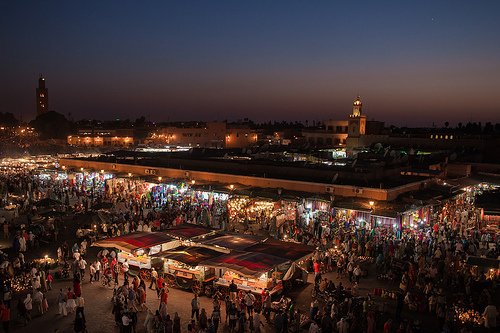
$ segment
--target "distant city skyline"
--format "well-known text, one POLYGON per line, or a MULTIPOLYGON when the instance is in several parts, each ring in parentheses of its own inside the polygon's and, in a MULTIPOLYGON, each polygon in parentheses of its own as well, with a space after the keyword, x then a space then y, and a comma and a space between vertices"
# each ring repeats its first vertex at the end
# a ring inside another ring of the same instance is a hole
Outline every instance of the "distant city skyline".
POLYGON ((220 1, 212 2, 153 1, 145 3, 124 0, 119 3, 33 2, 3 2, 0 6, 0 62, 3 68, 0 86, 0 112, 11 112, 27 121, 36 116, 35 91, 40 73, 44 75, 50 94, 50 109, 77 119, 94 118, 104 120, 146 117, 151 121, 232 120, 248 118, 258 122, 273 120, 302 121, 307 120, 346 119, 356 96, 361 96, 367 118, 398 125, 424 126, 473 122, 500 122, 500 22, 497 18, 500 2, 492 0, 479 1, 456 0, 452 1, 386 2, 362 1, 342 3, 328 1, 311 3, 297 1, 247 2, 220 1))

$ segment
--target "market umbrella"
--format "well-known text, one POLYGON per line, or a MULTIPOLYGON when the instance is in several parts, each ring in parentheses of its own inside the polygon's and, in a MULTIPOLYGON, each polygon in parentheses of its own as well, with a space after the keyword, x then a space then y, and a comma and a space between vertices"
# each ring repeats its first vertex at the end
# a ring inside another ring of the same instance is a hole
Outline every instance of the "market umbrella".
POLYGON ((39 207, 48 207, 60 205, 62 204, 62 202, 54 199, 48 198, 44 198, 35 203, 36 206, 39 207))

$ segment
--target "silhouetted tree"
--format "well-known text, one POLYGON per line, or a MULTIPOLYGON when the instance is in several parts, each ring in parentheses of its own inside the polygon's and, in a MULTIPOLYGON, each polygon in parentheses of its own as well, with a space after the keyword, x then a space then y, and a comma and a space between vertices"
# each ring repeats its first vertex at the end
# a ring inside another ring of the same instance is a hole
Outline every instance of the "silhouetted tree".
POLYGON ((50 111, 48 112, 37 116, 36 119, 30 122, 30 126, 35 128, 38 133, 42 139, 66 139, 70 131, 71 124, 66 118, 63 114, 58 113, 54 111, 50 111))
POLYGON ((6 113, 0 112, 0 125, 3 126, 15 126, 19 125, 19 122, 11 112, 4 112, 6 113))

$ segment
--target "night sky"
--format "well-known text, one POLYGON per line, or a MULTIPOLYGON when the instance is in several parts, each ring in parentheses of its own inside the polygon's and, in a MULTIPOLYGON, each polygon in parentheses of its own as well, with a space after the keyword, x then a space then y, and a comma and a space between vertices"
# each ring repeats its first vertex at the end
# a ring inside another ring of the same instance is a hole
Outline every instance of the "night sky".
POLYGON ((476 121, 500 122, 500 0, 404 1, 156 1, 121 1, 0 1, 0 59, 1 69, 0 112, 10 111, 28 121, 35 116, 35 90, 39 73, 45 74, 49 95, 50 108, 73 118, 134 119, 143 115, 154 121, 192 120, 235 120, 247 117, 256 121, 344 119, 350 111, 353 98, 361 94, 367 117, 399 125, 422 125, 476 121))

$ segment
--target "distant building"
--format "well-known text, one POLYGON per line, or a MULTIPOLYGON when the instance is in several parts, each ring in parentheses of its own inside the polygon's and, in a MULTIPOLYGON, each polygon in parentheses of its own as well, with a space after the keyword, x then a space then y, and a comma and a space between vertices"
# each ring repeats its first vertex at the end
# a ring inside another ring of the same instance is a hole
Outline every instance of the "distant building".
POLYGON ((174 146, 192 147, 211 148, 223 148, 225 145, 225 138, 227 127, 225 122, 191 122, 189 123, 183 123, 161 128, 151 133, 145 141, 146 144, 151 145, 174 146))
POLYGON ((40 77, 38 81, 38 87, 36 90, 36 102, 37 116, 44 114, 49 111, 48 110, 48 90, 45 85, 45 79, 41 74, 40 77))
POLYGON ((134 129, 80 129, 77 135, 69 135, 67 141, 68 145, 80 147, 129 147, 135 145, 134 133, 134 129))
POLYGON ((249 126, 244 124, 232 124, 228 126, 225 142, 225 148, 246 148, 257 145, 259 135, 257 131, 249 126))

